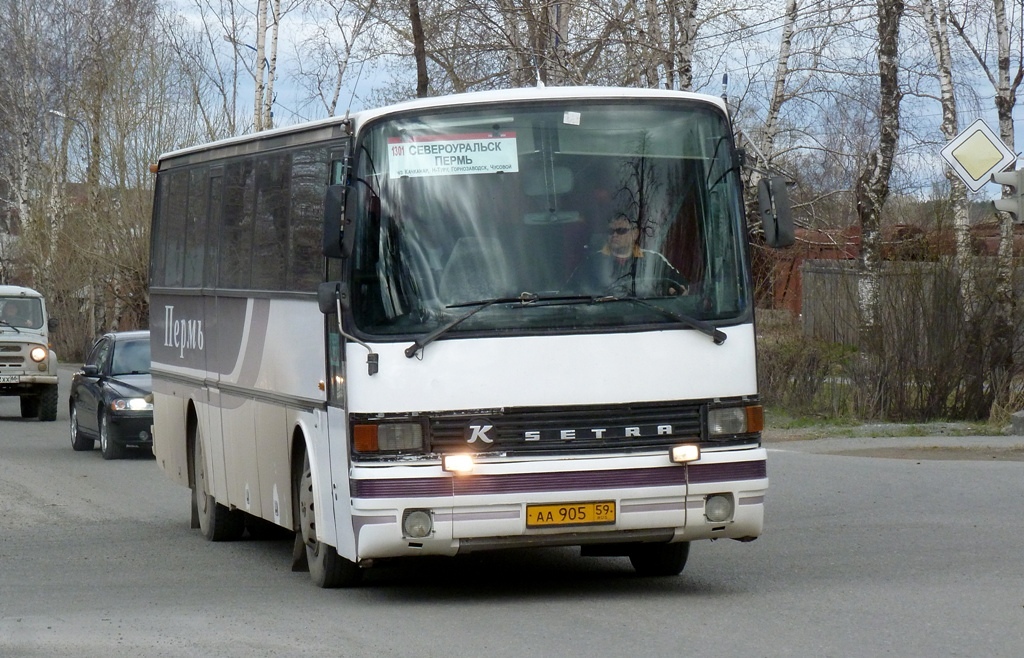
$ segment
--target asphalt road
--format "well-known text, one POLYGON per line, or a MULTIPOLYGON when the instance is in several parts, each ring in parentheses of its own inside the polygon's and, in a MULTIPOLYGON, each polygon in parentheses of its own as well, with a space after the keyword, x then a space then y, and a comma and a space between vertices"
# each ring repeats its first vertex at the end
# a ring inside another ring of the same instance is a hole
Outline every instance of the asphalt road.
MULTIPOLYGON (((1024 649, 1024 461, 966 459, 897 459, 829 454, 858 448, 857 440, 781 443, 771 447, 766 535, 749 545, 730 541, 695 543, 685 572, 677 579, 637 578, 624 558, 581 558, 571 549, 508 552, 467 558, 419 560, 371 571, 363 586, 353 590, 318 590, 304 574, 289 571, 290 541, 245 541, 212 545, 188 527, 188 491, 169 482, 147 455, 106 463, 98 453, 73 453, 68 439, 66 408, 54 424, 20 420, 15 399, 0 398, 0 656, 559 656, 1020 656, 1024 649)), ((1012 446, 1020 439, 959 439, 1012 446)), ((919 439, 920 448, 936 441, 919 439)))

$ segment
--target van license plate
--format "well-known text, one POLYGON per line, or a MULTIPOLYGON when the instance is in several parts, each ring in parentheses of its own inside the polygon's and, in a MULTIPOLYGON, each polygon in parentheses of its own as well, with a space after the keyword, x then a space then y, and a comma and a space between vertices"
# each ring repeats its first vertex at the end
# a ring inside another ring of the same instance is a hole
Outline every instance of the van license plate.
POLYGON ((527 506, 527 528, 545 527, 596 525, 603 525, 614 524, 616 519, 615 501, 603 501, 599 502, 574 503, 527 506))
POLYGON ((0 378, 0 383, 19 383, 19 376, 15 375, 2 375, 0 378))

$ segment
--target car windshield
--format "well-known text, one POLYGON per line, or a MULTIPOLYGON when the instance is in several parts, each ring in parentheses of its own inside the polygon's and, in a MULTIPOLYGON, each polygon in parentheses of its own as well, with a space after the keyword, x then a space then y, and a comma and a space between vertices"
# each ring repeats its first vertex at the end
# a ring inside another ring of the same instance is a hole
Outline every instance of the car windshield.
POLYGON ((133 340, 115 342, 110 375, 139 374, 145 374, 150 372, 151 357, 150 350, 150 342, 146 340, 133 340))
POLYGON ((365 336, 396 339, 435 331, 467 313, 467 305, 491 303, 447 332, 603 331, 673 323, 673 313, 717 323, 739 322, 749 311, 749 279, 742 256, 745 245, 736 161, 728 120, 717 107, 694 101, 646 102, 605 100, 587 102, 562 100, 524 105, 484 107, 386 118, 365 130, 353 153, 355 183, 349 196, 356 232, 351 276, 352 308, 357 331, 365 336), (668 313, 650 305, 596 303, 607 298, 655 299, 668 313))
POLYGON ((43 325, 43 315, 41 299, 36 298, 14 297, 0 297, 0 329, 7 327, 34 329, 40 329, 43 325))

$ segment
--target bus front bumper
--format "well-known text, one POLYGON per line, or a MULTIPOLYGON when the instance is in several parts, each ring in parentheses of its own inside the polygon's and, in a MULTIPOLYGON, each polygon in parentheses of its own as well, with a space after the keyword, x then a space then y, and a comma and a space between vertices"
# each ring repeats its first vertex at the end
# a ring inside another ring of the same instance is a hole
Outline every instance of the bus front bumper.
POLYGON ((357 555, 345 557, 357 560, 418 555, 449 555, 502 548, 615 544, 637 542, 675 542, 723 538, 752 540, 762 533, 765 495, 768 483, 764 448, 703 454, 701 460, 684 465, 671 463, 662 455, 631 456, 627 458, 485 464, 466 475, 452 475, 434 467, 353 468, 351 519, 357 555), (587 517, 598 504, 604 510, 611 503, 615 519, 587 517), (550 525, 539 525, 539 517, 545 515, 550 525), (709 499, 716 505, 709 519, 709 499), (569 519, 566 511, 584 516, 569 519))

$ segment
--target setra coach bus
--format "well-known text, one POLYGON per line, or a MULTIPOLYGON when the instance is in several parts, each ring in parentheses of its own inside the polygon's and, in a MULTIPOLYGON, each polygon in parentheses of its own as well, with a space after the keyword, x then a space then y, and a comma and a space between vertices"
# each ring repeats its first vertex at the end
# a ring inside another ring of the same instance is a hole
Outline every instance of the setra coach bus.
MULTIPOLYGON (((161 156, 156 171, 150 280, 155 456, 163 472, 192 490, 192 523, 211 541, 233 540, 272 524, 296 535, 295 565, 322 587, 353 586, 367 567, 384 558, 457 554, 513 547, 581 546, 582 555, 625 556, 640 575, 677 575, 684 569, 691 540, 729 538, 748 542, 761 534, 768 481, 756 374, 753 296, 738 154, 724 100, 685 92, 608 88, 536 88, 430 98, 179 150, 161 156)), ((763 184, 761 218, 771 247, 793 240, 785 187, 777 178, 763 184)))

